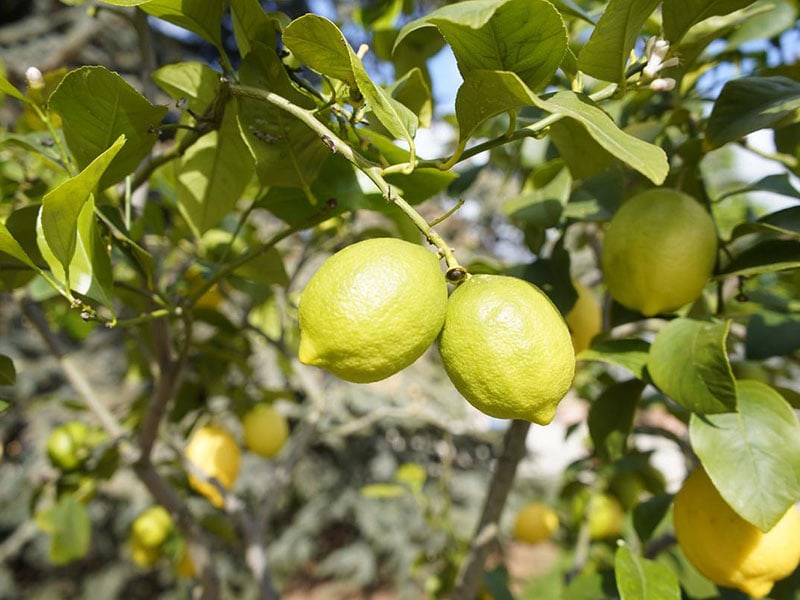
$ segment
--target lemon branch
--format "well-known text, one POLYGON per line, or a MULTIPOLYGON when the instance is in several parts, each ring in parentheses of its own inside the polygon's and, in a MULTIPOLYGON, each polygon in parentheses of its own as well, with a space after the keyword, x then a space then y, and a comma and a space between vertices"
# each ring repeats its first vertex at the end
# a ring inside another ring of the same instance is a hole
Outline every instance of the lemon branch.
POLYGON ((452 250, 441 237, 419 213, 392 188, 385 178, 387 169, 363 157, 324 124, 316 118, 316 111, 303 108, 272 92, 249 86, 229 84, 229 91, 233 95, 257 100, 271 104, 287 112, 297 118, 314 131, 331 151, 340 154, 366 175, 376 186, 387 202, 394 204, 406 214, 431 244, 438 249, 448 268, 448 278, 456 283, 462 279, 466 271, 458 262, 452 250))

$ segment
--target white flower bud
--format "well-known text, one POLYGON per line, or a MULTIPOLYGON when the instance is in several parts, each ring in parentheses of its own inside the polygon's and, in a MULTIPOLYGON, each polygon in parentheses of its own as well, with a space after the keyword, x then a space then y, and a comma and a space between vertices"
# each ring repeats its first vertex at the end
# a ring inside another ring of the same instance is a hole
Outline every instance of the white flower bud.
POLYGON ((37 67, 31 66, 26 70, 25 74, 27 82, 30 88, 35 89, 42 89, 44 86, 44 81, 43 76, 41 72, 37 67))
POLYGON ((676 85, 676 80, 672 78, 659 78, 653 80, 649 85, 650 89, 656 92, 665 92, 670 91, 674 89, 676 85))

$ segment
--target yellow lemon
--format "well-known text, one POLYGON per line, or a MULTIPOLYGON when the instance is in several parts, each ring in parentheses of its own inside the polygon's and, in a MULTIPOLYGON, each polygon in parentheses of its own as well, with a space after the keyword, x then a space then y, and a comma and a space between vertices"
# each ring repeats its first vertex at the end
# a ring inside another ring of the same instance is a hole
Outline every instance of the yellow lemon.
POLYGON ((137 543, 148 548, 158 548, 165 542, 174 529, 172 518, 166 509, 161 506, 153 506, 142 512, 133 522, 131 528, 131 538, 137 543))
POLYGON ((518 278, 495 275, 472 275, 455 290, 448 301, 447 314, 439 342, 439 348, 445 370, 458 391, 473 405, 486 414, 498 418, 518 418, 544 425, 553 419, 557 405, 570 388, 575 369, 575 356, 568 328, 558 310, 541 290, 532 284, 518 278))
POLYGON ((157 562, 161 555, 161 552, 159 548, 152 548, 144 545, 134 539, 130 539, 130 546, 131 560, 138 566, 144 568, 148 568, 153 566, 157 562))
POLYGON ((717 240, 714 222, 704 208, 690 196, 673 189, 655 188, 636 195, 623 204, 613 217, 605 234, 602 257, 602 268, 609 293, 621 304, 649 316, 675 310, 699 297, 712 272, 716 258, 717 240))
POLYGON ((178 559, 176 560, 174 569, 177 576, 189 579, 194 578, 196 574, 196 568, 188 552, 188 548, 184 548, 181 552, 178 559))
POLYGON ((618 537, 621 532, 624 521, 624 509, 618 500, 612 496, 605 494, 599 494, 591 499, 589 503, 589 509, 588 522, 591 539, 598 540, 618 537))
POLYGON ((249 450, 263 457, 270 458, 278 454, 289 436, 289 427, 286 418, 270 404, 263 403, 257 405, 246 414, 243 419, 243 431, 245 444, 249 450))
POLYGON ((572 281, 578 296, 576 302, 565 318, 571 332, 574 349, 576 355, 590 346, 591 341, 602 329, 602 313, 600 304, 592 291, 579 281, 572 281))
MULTIPOLYGON (((241 456, 240 450, 235 440, 228 431, 218 425, 207 425, 196 430, 192 435, 186 447, 186 457, 210 479, 216 479, 223 488, 228 489, 232 488, 238 476, 241 456)), ((218 489, 209 481, 205 481, 189 472, 188 478, 190 485, 196 490, 208 498, 216 506, 220 508, 223 504, 223 498, 218 489)))
POLYGON ((769 593, 776 581, 786 577, 794 571, 800 563, 800 511, 793 505, 773 528, 765 533, 739 516, 725 501, 714 486, 704 469, 700 467, 687 478, 674 501, 674 524, 677 541, 689 561, 706 577, 718 585, 737 588, 755 598, 763 598, 769 593))
POLYGON ((518 513, 513 528, 513 534, 516 539, 531 544, 536 544, 549 539, 559 526, 559 519, 557 514, 552 508, 545 504, 538 502, 532 502, 522 507, 518 513))
POLYGON ((431 346, 443 324, 447 301, 447 287, 436 256, 419 245, 393 238, 375 238, 351 245, 329 258, 313 276, 301 296, 298 317, 301 336, 298 359, 303 363, 324 368, 342 379, 359 383, 374 382, 385 378, 410 365, 431 346))

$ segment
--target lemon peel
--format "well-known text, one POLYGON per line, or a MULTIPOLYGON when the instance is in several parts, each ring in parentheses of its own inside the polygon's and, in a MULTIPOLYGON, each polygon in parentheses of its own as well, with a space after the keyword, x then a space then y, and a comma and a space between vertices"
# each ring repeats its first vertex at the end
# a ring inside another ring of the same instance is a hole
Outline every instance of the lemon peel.
POLYGON ((600 304, 592 291, 579 281, 576 280, 572 282, 577 294, 577 299, 571 310, 567 314, 565 319, 570 330, 576 355, 590 346, 591 340, 602 331, 602 313, 600 304))
POLYGON ((529 282, 513 277, 497 275, 472 275, 455 290, 448 301, 447 313, 439 341, 439 348, 445 370, 458 391, 476 408, 492 417, 525 419, 544 426, 553 419, 557 405, 570 388, 575 369, 575 355, 567 325, 558 310, 541 290, 529 282))
POLYGON ((261 403, 252 408, 244 417, 242 422, 244 439, 246 447, 254 453, 266 458, 271 458, 278 454, 284 445, 289 435, 289 427, 286 418, 269 403, 261 403))
POLYGON ((559 518, 556 512, 549 506, 540 502, 531 502, 522 507, 518 513, 513 528, 513 534, 516 539, 531 544, 537 544, 550 538, 559 526, 559 518))
MULTIPOLYGON (((186 457, 209 479, 215 479, 223 488, 228 489, 232 488, 238 476, 241 456, 241 452, 235 440, 228 431, 218 425, 206 425, 196 430, 192 435, 186 447, 186 457)), ((218 507, 222 507, 224 500, 216 486, 211 481, 207 481, 189 472, 188 479, 191 487, 208 498, 211 503, 218 507)))
POLYGON ((348 246, 328 259, 309 281, 300 299, 298 314, 300 333, 299 360, 303 363, 324 368, 343 380, 359 383, 379 381, 412 364, 432 345, 443 324, 447 305, 447 286, 436 255, 419 245, 392 238, 374 238, 348 246))

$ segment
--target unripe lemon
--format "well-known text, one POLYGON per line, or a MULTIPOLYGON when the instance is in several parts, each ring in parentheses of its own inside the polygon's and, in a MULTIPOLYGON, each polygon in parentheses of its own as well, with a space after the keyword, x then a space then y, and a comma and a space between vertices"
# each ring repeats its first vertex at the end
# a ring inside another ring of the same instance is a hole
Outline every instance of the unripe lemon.
POLYGON ((447 287, 436 256, 419 245, 393 238, 375 238, 351 245, 329 258, 310 280, 300 299, 298 317, 301 336, 298 359, 303 363, 324 368, 344 380, 360 383, 374 382, 385 378, 410 365, 431 346, 443 324, 447 301, 447 287))
POLYGON ((553 420, 557 405, 570 388, 575 369, 575 357, 569 331, 564 320, 556 308, 543 292, 532 284, 518 278, 495 275, 472 275, 453 292, 448 302, 447 313, 439 344, 439 348, 445 370, 458 391, 479 410, 492 417, 525 419, 543 425, 553 420))
POLYGON ((160 549, 148 547, 133 539, 131 539, 130 544, 131 560, 138 566, 144 568, 148 568, 153 566, 157 562, 161 555, 160 549))
POLYGON ((565 318, 566 322, 570 329, 574 348, 576 355, 590 346, 591 341, 602 329, 602 313, 600 304, 592 291, 579 281, 572 281, 578 296, 576 302, 565 318))
POLYGON ((717 240, 714 222, 704 208, 690 196, 673 189, 655 188, 636 195, 623 204, 613 217, 605 234, 602 257, 602 268, 609 293, 621 304, 649 316, 675 310, 699 297, 712 272, 716 258, 717 240))
MULTIPOLYGON (((223 488, 228 489, 232 488, 238 476, 240 464, 241 452, 234 438, 224 428, 214 425, 207 425, 196 430, 191 437, 186 448, 186 457, 210 479, 216 479, 223 488)), ((222 507, 224 500, 218 489, 209 481, 204 481, 190 472, 188 476, 190 485, 200 493, 208 498, 211 503, 218 507, 222 507)))
POLYGON ((591 539, 595 540, 599 540, 617 537, 621 533, 624 521, 624 510, 621 504, 615 497, 605 494, 599 494, 591 499, 589 503, 589 508, 588 523, 591 539))
POLYGON ((775 581, 785 578, 795 570, 800 562, 800 511, 793 505, 773 528, 765 533, 739 516, 725 501, 714 486, 704 469, 700 467, 687 478, 675 499, 673 517, 677 541, 689 561, 706 577, 718 585, 737 588, 755 598, 763 598, 769 593, 775 581))
POLYGON ((536 544, 549 539, 559 526, 559 519, 557 513, 550 507, 545 504, 538 502, 533 502, 522 507, 517 515, 513 529, 513 534, 516 539, 531 544, 536 544))
POLYGON ((289 427, 286 418, 271 405, 266 403, 257 405, 247 413, 243 419, 243 431, 245 443, 249 450, 263 457, 270 458, 278 454, 289 436, 289 427))
POLYGON ((47 440, 47 451, 49 459, 54 466, 64 471, 71 471, 76 469, 84 463, 89 454, 88 440, 90 433, 90 428, 85 423, 78 421, 71 421, 55 427, 47 440))
POLYGON ((172 518, 166 509, 161 506, 153 506, 142 512, 133 522, 131 528, 131 536, 132 540, 139 544, 148 548, 158 548, 165 542, 174 529, 172 518))

